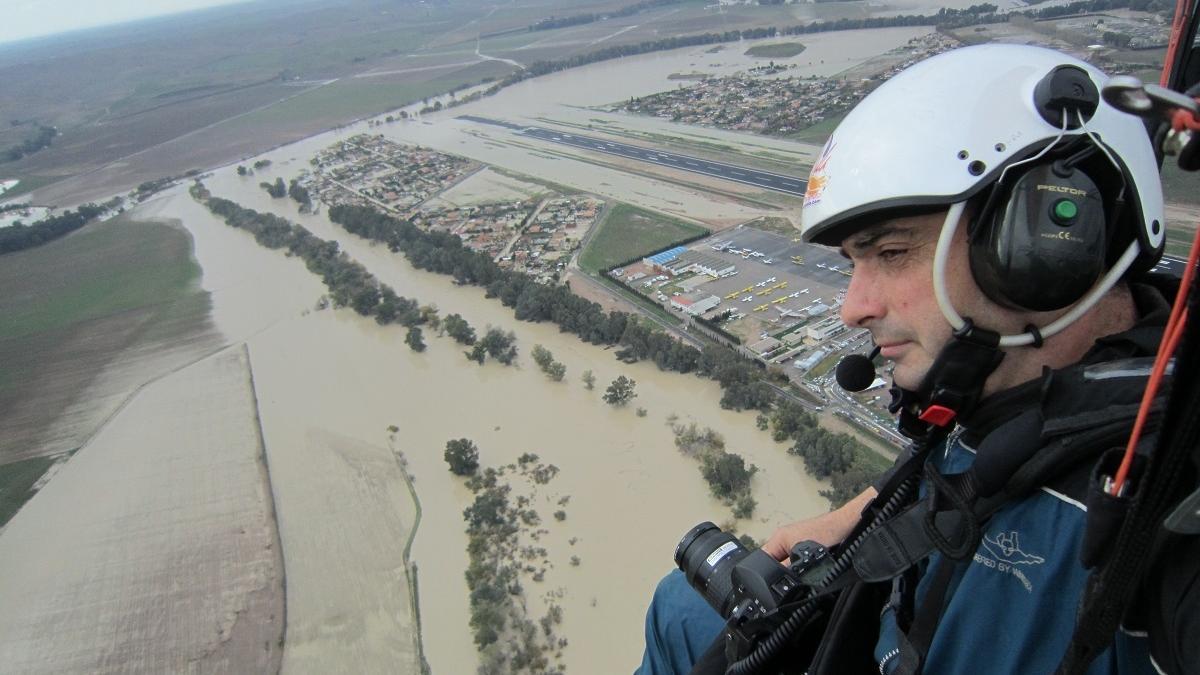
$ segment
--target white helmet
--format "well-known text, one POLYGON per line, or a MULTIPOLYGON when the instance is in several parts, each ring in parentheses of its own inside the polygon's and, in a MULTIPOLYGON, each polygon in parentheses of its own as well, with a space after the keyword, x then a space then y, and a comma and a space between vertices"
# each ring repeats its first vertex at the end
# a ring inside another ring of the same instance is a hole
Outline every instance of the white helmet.
MULTIPOLYGON (((1038 85, 1060 66, 1074 66, 1088 74, 1097 92, 1109 78, 1087 63, 1053 50, 1020 45, 990 44, 954 50, 929 58, 903 71, 872 92, 849 113, 828 140, 810 174, 802 215, 802 235, 805 241, 835 246, 879 212, 929 209, 965 201, 997 181, 1006 167, 1034 154, 1063 133, 1056 112, 1051 124, 1036 105, 1038 85)), ((1122 168, 1128 190, 1125 211, 1131 216, 1145 257, 1156 258, 1164 241, 1162 197, 1156 158, 1142 121, 1100 102, 1082 129, 1075 111, 1068 114, 1066 137, 1083 135, 1086 129, 1100 138, 1122 168)))

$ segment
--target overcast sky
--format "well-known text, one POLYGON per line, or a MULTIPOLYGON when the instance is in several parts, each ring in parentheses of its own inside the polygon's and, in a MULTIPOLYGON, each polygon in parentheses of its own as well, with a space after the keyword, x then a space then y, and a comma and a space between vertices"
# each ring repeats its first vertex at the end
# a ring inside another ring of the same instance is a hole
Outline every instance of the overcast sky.
POLYGON ((247 1, 243 0, 2 0, 0 4, 0 43, 63 32, 124 22, 196 9, 247 1))

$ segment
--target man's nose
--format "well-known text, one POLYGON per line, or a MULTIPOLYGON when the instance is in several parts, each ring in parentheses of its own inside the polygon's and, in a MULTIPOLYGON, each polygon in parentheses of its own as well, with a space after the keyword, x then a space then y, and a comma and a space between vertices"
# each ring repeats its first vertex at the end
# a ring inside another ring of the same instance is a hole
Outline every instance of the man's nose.
POLYGON ((841 313, 842 320, 847 326, 856 327, 869 327, 871 321, 882 318, 886 313, 886 307, 884 303, 884 295, 878 287, 875 276, 863 264, 855 267, 851 277, 850 284, 842 304, 841 313))

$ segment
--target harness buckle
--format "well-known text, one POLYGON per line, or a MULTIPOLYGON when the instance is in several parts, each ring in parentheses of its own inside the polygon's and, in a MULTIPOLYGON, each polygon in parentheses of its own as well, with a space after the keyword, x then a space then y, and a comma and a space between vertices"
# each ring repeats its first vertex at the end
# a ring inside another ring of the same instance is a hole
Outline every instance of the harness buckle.
POLYGON ((940 427, 946 427, 953 421, 956 416, 956 412, 949 408, 936 404, 928 406, 920 415, 919 419, 924 422, 940 427))

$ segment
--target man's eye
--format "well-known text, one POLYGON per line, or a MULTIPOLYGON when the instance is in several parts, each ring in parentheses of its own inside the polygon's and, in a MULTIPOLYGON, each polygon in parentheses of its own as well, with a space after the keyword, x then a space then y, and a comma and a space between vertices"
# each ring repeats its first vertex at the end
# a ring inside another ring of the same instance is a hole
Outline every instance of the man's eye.
POLYGON ((878 252, 879 257, 885 261, 895 261, 902 257, 907 251, 907 249, 889 249, 878 252))

